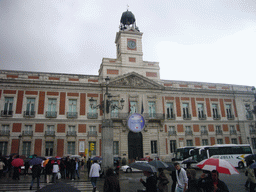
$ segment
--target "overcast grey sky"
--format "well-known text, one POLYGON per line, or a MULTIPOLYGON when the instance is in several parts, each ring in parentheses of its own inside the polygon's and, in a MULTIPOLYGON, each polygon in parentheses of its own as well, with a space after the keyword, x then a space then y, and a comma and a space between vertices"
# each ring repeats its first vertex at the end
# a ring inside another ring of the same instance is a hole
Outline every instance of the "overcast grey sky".
POLYGON ((155 61, 160 63, 160 79, 234 84, 255 86, 256 34, 256 0, 250 0, 139 0, 130 0, 126 1, 120 0, 38 0, 34 1, 24 0, 0 0, 0 69, 7 70, 15 70, 78 74, 97 75, 103 57, 110 58, 116 58, 115 36, 119 29, 121 15, 127 8, 134 13, 137 25, 143 34, 143 60, 148 61, 155 61))

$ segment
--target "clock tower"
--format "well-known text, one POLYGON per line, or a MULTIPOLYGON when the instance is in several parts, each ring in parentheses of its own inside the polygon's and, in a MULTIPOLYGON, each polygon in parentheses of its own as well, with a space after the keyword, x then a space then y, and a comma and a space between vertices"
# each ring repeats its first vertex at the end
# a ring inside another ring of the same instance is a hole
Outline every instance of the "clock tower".
POLYGON ((123 12, 121 18, 120 23, 119 30, 116 34, 115 42, 116 46, 116 55, 117 55, 116 59, 103 58, 101 66, 99 72, 100 79, 103 80, 108 76, 111 78, 126 74, 131 72, 135 72, 148 78, 158 81, 160 80, 159 67, 159 62, 153 62, 143 61, 142 40, 142 36, 143 34, 136 25, 135 18, 134 14, 130 11, 126 10, 128 11, 123 12))

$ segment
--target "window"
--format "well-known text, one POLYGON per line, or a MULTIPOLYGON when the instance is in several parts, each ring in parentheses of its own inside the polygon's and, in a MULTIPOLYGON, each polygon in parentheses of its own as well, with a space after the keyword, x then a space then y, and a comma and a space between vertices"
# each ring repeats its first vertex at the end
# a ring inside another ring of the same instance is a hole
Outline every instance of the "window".
POLYGON ((175 126, 169 126, 169 135, 171 136, 172 135, 176 135, 176 131, 175 126))
POLYGON ((208 145, 208 139, 202 139, 202 144, 203 146, 208 145))
POLYGON ((33 131, 32 133, 32 125, 25 125, 24 130, 24 135, 32 135, 33 131))
POLYGON ((193 146, 193 140, 186 140, 187 146, 193 146))
POLYGON ((203 135, 207 135, 208 133, 206 126, 201 126, 201 134, 203 135))
POLYGON ((151 154, 156 154, 157 152, 157 141, 153 140, 152 142, 151 140, 151 154))
POLYGON ((190 118, 189 109, 189 104, 188 103, 184 103, 182 104, 183 110, 183 118, 188 119, 186 118, 190 118))
POLYGON ((22 155, 29 156, 30 154, 31 146, 31 142, 23 142, 23 144, 22 155))
POLYGON ((172 153, 176 152, 176 140, 170 140, 170 152, 172 153))
POLYGON ((35 98, 27 98, 27 102, 25 114, 27 116, 34 116, 35 114, 35 98))
POLYGON ((49 98, 48 101, 48 111, 51 112, 55 112, 56 111, 56 107, 57 99, 55 99, 49 98))
POLYGON ((96 142, 90 142, 89 141, 89 146, 91 146, 91 143, 95 144, 94 145, 94 149, 95 150, 91 151, 91 155, 96 155, 96 142))
POLYGON ((68 129, 67 135, 71 136, 75 136, 76 134, 76 127, 74 125, 70 125, 69 124, 68 129))
POLYGON ((223 144, 223 139, 217 139, 217 144, 223 144))
POLYGON ((256 149, 256 138, 251 138, 252 148, 255 149, 256 149))
MULTIPOLYGON (((117 118, 118 116, 118 108, 115 107, 111 109, 111 117, 113 117, 117 118)), ((118 106, 118 101, 112 101, 111 104, 111 106, 118 106)))
POLYGON ((69 99, 69 112, 77 112, 77 100, 75 99, 69 99))
POLYGON ((166 105, 167 111, 167 119, 173 119, 174 117, 174 112, 173 103, 172 102, 168 102, 166 105))
POLYGON ((75 155, 75 142, 68 142, 67 151, 68 154, 75 155))
POLYGON ((235 126, 234 125, 230 125, 230 134, 232 135, 236 134, 235 126))
POLYGON ((131 114, 136 113, 138 112, 137 105, 137 101, 130 101, 130 112, 131 114))
POLYGON ((91 104, 93 104, 89 106, 89 113, 91 114, 95 114, 97 109, 93 107, 97 106, 97 102, 95 99, 94 101, 90 101, 91 104))
POLYGON ((114 141, 113 144, 113 155, 119 155, 119 141, 114 141))
POLYGON ((47 125, 46 130, 46 135, 55 135, 54 126, 55 125, 47 125))
POLYGON ((10 114, 10 117, 13 113, 13 97, 5 97, 5 101, 3 115, 8 115, 9 116, 10 114))
POLYGON ((151 101, 148 102, 149 110, 149 117, 155 117, 155 102, 151 101))
POLYGON ((6 156, 7 154, 7 146, 8 142, 0 142, 0 156, 6 156))
POLYGON ((237 139, 236 138, 232 138, 231 141, 232 144, 238 144, 237 141, 237 139))
POLYGON ((1 129, 0 135, 9 135, 10 134, 10 130, 9 125, 3 125, 2 124, 1 129))
POLYGON ((193 135, 192 131, 191 126, 185 126, 185 135, 193 135))
POLYGON ((253 115, 251 109, 250 110, 250 105, 249 104, 245 104, 245 111, 247 120, 252 120, 253 119, 253 115))
POLYGON ((202 103, 198 103, 197 105, 198 109, 198 118, 201 119, 205 118, 204 109, 204 105, 202 103))
POLYGON ((217 125, 216 128, 216 132, 217 136, 218 134, 222 134, 222 131, 221 126, 217 125))
POLYGON ((232 118, 231 108, 231 104, 226 104, 226 114, 228 119, 232 118))
POLYGON ((89 126, 89 135, 97 135, 96 126, 89 126))
POLYGON ((53 142, 46 142, 45 145, 45 156, 53 156, 53 145, 54 147, 53 142))
POLYGON ((213 118, 216 119, 220 118, 218 114, 218 105, 216 104, 212 104, 213 118))

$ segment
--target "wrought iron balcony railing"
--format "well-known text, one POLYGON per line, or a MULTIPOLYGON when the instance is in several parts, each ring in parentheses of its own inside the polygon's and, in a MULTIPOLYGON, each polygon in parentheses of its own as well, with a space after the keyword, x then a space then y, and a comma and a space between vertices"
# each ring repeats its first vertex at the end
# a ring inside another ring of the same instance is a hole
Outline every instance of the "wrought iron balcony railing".
POLYGON ((67 131, 67 136, 76 136, 76 134, 77 136, 76 131, 67 131))
POLYGON ((45 131, 45 136, 55 136, 55 131, 45 131))
POLYGON ((183 119, 186 120, 191 120, 191 114, 183 114, 183 119))
POLYGON ((175 120, 176 119, 176 115, 174 114, 167 114, 167 117, 165 117, 169 120, 175 120))
POLYGON ((24 117, 35 117, 35 111, 24 111, 23 114, 24 117))
POLYGON ((0 135, 3 136, 9 136, 10 134, 10 130, 0 130, 0 135))
POLYGON ((236 135, 237 133, 237 131, 235 130, 230 130, 230 135, 236 135))
POLYGON ((141 114, 143 115, 145 119, 150 120, 164 120, 165 116, 165 114, 161 113, 145 113, 141 114))
POLYGON ((169 131, 168 134, 168 136, 176 136, 177 135, 176 131, 169 131))
POLYGON ((114 119, 118 120, 116 119, 124 120, 122 119, 127 119, 129 115, 132 115, 128 113, 110 113, 110 116, 112 120, 116 120, 114 119))
POLYGON ((8 111, 2 110, 1 112, 1 116, 4 117, 12 117, 13 115, 13 111, 8 111))
POLYGON ((216 135, 222 135, 223 133, 223 131, 221 130, 216 130, 216 135))
POLYGON ((57 112, 55 111, 47 111, 46 114, 46 118, 56 118, 57 116, 57 112))
POLYGON ((227 119, 230 120, 234 120, 234 115, 227 115, 227 119))
POLYGON ((193 132, 191 131, 185 131, 185 135, 193 135, 193 132))
POLYGON ((252 113, 248 113, 247 115, 246 113, 246 119, 249 120, 253 120, 253 114, 252 113))
POLYGON ((88 133, 88 137, 96 137, 97 135, 97 131, 89 131, 88 133))
POLYGON ((208 131, 206 130, 202 130, 201 133, 201 135, 208 135, 208 131))
POLYGON ((67 112, 67 118, 77 118, 78 114, 77 112, 67 112))
POLYGON ((218 114, 213 114, 213 119, 216 120, 220 120, 221 118, 222 117, 218 114))
POLYGON ((256 129, 250 129, 250 134, 256 134, 256 129))
POLYGON ((206 114, 199 114, 198 117, 199 120, 206 120, 206 114))
POLYGON ((23 131, 22 135, 25 136, 33 136, 33 131, 31 130, 27 131, 23 131))
POLYGON ((98 119, 98 113, 87 113, 87 118, 90 119, 98 119))

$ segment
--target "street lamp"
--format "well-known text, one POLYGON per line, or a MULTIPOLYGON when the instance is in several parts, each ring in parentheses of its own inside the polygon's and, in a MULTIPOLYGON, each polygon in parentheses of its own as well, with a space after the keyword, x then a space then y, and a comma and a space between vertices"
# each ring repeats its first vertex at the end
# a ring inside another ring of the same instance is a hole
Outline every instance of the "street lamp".
POLYGON ((17 152, 19 155, 20 144, 20 142, 22 137, 21 133, 18 137, 19 139, 18 152, 17 152))
POLYGON ((111 79, 109 77, 105 78, 106 86, 106 91, 104 95, 104 101, 98 105, 95 105, 95 100, 91 96, 90 100, 89 98, 90 106, 93 109, 99 108, 104 111, 103 112, 103 116, 102 131, 101 135, 102 135, 102 162, 102 168, 104 171, 108 168, 112 168, 114 164, 113 163, 114 156, 113 155, 113 123, 111 118, 110 117, 109 112, 118 109, 122 110, 124 106, 124 102, 125 102, 123 98, 119 101, 121 104, 121 106, 116 105, 118 104, 113 103, 112 98, 113 97, 109 92, 108 88, 110 80, 111 79))

